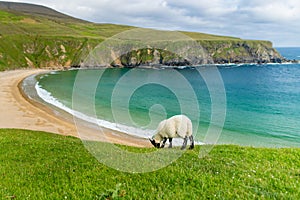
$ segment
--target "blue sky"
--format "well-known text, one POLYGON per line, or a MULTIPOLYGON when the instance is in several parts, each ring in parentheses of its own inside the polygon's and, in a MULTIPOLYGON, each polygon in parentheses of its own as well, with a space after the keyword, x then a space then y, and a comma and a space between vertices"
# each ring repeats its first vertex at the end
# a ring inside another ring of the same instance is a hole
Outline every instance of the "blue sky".
POLYGON ((75 17, 99 23, 111 23, 132 25, 142 27, 172 30, 182 30, 202 32, 223 35, 235 36, 245 39, 271 40, 276 47, 283 46, 300 46, 300 0, 199 0, 98 0, 25 0, 21 1, 17 0, 11 0, 17 2, 25 2, 38 4, 47 6, 75 17))

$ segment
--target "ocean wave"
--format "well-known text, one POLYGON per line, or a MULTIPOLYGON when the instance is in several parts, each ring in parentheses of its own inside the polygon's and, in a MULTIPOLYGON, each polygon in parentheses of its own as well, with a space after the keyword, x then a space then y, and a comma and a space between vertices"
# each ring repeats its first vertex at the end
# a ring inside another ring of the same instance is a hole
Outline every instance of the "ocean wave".
POLYGON ((35 86, 38 96, 46 102, 62 110, 63 110, 79 119, 86 121, 90 123, 94 124, 113 130, 123 132, 127 134, 128 134, 140 137, 144 137, 146 138, 151 136, 154 131, 155 130, 146 130, 128 126, 121 124, 113 123, 105 120, 99 119, 89 116, 83 113, 72 109, 68 107, 59 101, 57 98, 53 97, 51 93, 41 87, 38 82, 37 82, 35 86))
MULTIPOLYGON (((41 99, 49 104, 54 106, 66 112, 79 119, 98 126, 103 127, 108 129, 125 133, 129 135, 130 135, 143 138, 151 138, 155 132, 155 130, 145 129, 138 128, 129 126, 122 124, 110 122, 102 119, 98 119, 87 115, 81 112, 72 109, 68 107, 59 101, 57 98, 53 97, 51 93, 44 89, 39 85, 39 81, 35 85, 35 89, 37 93, 37 94, 41 99)), ((182 143, 182 139, 178 138, 174 138, 173 143, 174 146, 180 146, 182 143)), ((204 143, 198 142, 194 142, 199 145, 203 144, 204 143)))

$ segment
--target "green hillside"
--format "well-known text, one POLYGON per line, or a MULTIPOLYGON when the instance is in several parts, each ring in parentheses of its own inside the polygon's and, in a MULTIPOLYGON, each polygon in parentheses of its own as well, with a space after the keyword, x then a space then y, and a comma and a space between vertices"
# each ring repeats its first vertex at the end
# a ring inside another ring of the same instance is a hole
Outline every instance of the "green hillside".
MULTIPOLYGON (((131 26, 108 24, 97 24, 74 18, 58 12, 49 8, 37 5, 7 2, 0 2, 0 70, 17 68, 36 67, 36 68, 49 67, 78 66, 83 57, 98 44, 107 38, 124 31, 136 28, 131 26)), ((270 42, 255 41, 255 45, 248 45, 246 40, 242 40, 238 38, 199 33, 183 32, 182 33, 200 42, 209 54, 208 56, 218 63, 226 62, 255 61, 260 59, 266 62, 273 61, 281 57, 272 47, 270 42), (216 48, 218 48, 218 52, 216 55, 216 48)), ((172 60, 164 60, 168 63, 172 63, 172 60)), ((131 64, 124 62, 124 66, 131 64)), ((144 60, 139 62, 143 64, 144 60)))
POLYGON ((67 16, 48 8, 29 4, 25 4, 0 2, 0 70, 15 68, 34 67, 46 67, 65 66, 70 65, 75 62, 75 58, 95 47, 99 42, 120 32, 134 28, 128 26, 105 24, 97 24, 88 22, 67 16))
POLYGON ((75 21, 79 22, 84 20, 77 19, 56 11, 50 8, 44 6, 31 4, 24 3, 6 2, 1 1, 0 3, 0 7, 2 11, 3 10, 15 13, 16 14, 26 14, 32 16, 40 16, 55 20, 61 20, 73 22, 75 21))
MULTIPOLYGON (((51 36, 63 36, 86 37, 98 38, 103 39, 114 35, 123 31, 131 29, 136 27, 110 24, 97 24, 74 18, 49 8, 37 5, 21 3, 4 2, 0 2, 0 16, 1 28, 0 30, 2 35, 13 34, 29 34, 51 36)), ((182 32, 182 33, 186 34, 192 38, 199 39, 221 40, 224 39, 238 39, 240 38, 226 37, 200 33, 182 32)))
POLYGON ((109 37, 122 31, 128 30, 133 27, 126 26, 106 24, 96 24, 79 20, 63 15, 60 18, 59 15, 54 17, 46 14, 44 15, 33 14, 26 12, 21 12, 8 9, 4 9, 0 3, 0 32, 2 36, 11 35, 30 35, 53 36, 57 36, 90 37, 103 39, 104 38, 109 37))

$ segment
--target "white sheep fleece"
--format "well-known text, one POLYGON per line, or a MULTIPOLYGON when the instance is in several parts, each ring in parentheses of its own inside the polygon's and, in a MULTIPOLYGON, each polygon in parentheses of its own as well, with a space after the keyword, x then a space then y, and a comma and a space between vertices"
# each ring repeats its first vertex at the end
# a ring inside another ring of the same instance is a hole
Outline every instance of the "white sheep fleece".
POLYGON ((183 115, 177 115, 165 120, 164 120, 160 122, 156 131, 156 133, 153 138, 156 142, 160 142, 164 139, 162 138, 179 138, 177 137, 183 138, 191 136, 193 132, 192 129, 192 123, 190 119, 187 116, 183 115))

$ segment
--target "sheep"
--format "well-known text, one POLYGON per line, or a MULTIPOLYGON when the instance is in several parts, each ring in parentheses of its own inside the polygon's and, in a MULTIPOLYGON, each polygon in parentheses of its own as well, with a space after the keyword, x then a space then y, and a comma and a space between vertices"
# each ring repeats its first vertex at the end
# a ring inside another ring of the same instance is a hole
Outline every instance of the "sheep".
POLYGON ((184 140, 183 144, 181 148, 182 150, 186 148, 188 138, 190 141, 190 146, 189 150, 194 148, 194 139, 192 133, 192 123, 190 119, 187 116, 183 115, 177 115, 168 119, 161 121, 158 126, 156 132, 157 133, 153 135, 152 139, 148 138, 154 147, 159 148, 164 148, 167 139, 169 139, 169 148, 172 148, 172 139, 175 138, 183 138, 184 140), (162 145, 160 145, 161 143, 162 141, 162 145))

